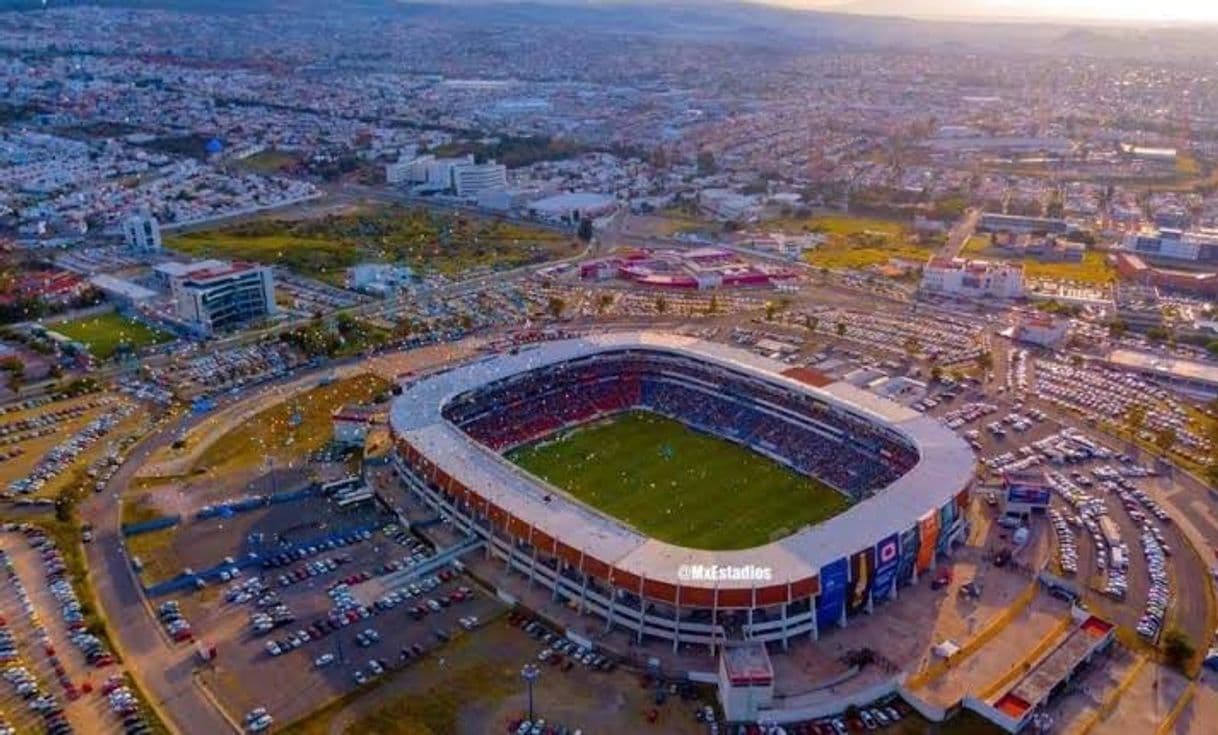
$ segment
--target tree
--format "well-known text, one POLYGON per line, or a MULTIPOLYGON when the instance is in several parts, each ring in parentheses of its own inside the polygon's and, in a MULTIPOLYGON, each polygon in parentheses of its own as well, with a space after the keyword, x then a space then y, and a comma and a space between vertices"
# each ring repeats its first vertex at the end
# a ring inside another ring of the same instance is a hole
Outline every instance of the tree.
POLYGON ((717 298, 717 294, 712 294, 707 307, 707 313, 712 315, 718 313, 720 308, 719 303, 717 298))
POLYGON ((819 324, 819 319, 815 316, 807 313, 804 320, 806 329, 810 332, 815 332, 819 324))
POLYGON ((1154 439, 1155 445, 1159 450, 1164 459, 1168 458, 1178 438, 1175 430, 1170 427, 1165 427, 1157 432, 1154 439))
POLYGON ((777 305, 772 301, 767 301, 764 306, 765 318, 766 321, 773 321, 777 311, 777 305))
POLYGON ((939 365, 932 365, 930 369, 930 376, 932 381, 937 382, 941 381, 943 374, 943 368, 939 365))
POLYGON ((977 366, 983 371, 988 372, 993 369, 994 361, 992 352, 987 350, 979 353, 975 359, 977 366))
POLYGON ((903 345, 904 349, 908 356, 912 358, 921 351, 921 347, 920 342, 916 336, 910 335, 904 340, 903 345))
POLYGON ((1117 338, 1122 337, 1128 330, 1128 325, 1123 320, 1115 319, 1108 323, 1108 328, 1110 336, 1117 338))
POLYGON ((601 294, 597 301, 597 308, 598 314, 602 314, 613 304, 613 296, 610 294, 601 294))
POLYGON ((655 311, 659 314, 665 314, 668 310, 668 303, 664 296, 661 295, 656 297, 654 304, 655 311))
POLYGON ((847 332, 847 324, 843 321, 837 321, 834 326, 835 332, 838 337, 844 337, 847 332))
POLYGON ((1195 654, 1195 646, 1188 634, 1176 628, 1172 628, 1167 631, 1164 637, 1164 645, 1163 650, 1167 663, 1178 670, 1184 671, 1195 654))
POLYGON ((551 316, 556 319, 562 315, 566 307, 565 301, 561 298, 556 296, 550 298, 547 305, 547 309, 551 316))
POLYGON ((715 173, 717 169, 715 158, 712 152, 706 150, 702 150, 697 154, 696 163, 699 175, 710 175, 715 173))
POLYGON ((1130 405, 1126 412, 1124 419, 1127 428, 1135 439, 1140 432, 1145 421, 1147 411, 1145 405, 1139 403, 1135 403, 1130 405))
POLYGON ((579 239, 586 243, 590 242, 593 239, 594 233, 593 223, 591 218, 585 216, 580 219, 578 227, 577 235, 579 239))

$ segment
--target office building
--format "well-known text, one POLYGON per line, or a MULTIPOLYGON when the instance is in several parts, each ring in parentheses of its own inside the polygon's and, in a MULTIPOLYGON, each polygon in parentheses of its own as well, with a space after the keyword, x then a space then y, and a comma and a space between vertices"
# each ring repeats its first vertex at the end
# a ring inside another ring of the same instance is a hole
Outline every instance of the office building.
POLYGON ((149 214, 144 213, 132 215, 124 221, 124 234, 127 246, 138 252, 160 252, 162 248, 162 242, 159 224, 156 219, 149 214))
POLYGON ((921 286, 924 291, 953 296, 1013 299, 1023 296, 1023 269, 1021 265, 979 260, 951 259, 931 256, 923 271, 921 286))
POLYGON ((270 268, 247 263, 233 263, 216 268, 194 271, 173 281, 172 290, 178 316, 202 333, 209 334, 230 329, 276 313, 273 276, 270 268))
POLYGON ((472 163, 462 163, 453 165, 451 169, 452 188, 458 197, 474 198, 484 192, 506 189, 507 185, 507 167, 492 160, 482 164, 472 163))
POLYGON ((1214 263, 1218 261, 1218 230, 1184 230, 1169 228, 1163 228, 1156 230, 1147 230, 1126 236, 1122 242, 1122 248, 1143 257, 1214 263))

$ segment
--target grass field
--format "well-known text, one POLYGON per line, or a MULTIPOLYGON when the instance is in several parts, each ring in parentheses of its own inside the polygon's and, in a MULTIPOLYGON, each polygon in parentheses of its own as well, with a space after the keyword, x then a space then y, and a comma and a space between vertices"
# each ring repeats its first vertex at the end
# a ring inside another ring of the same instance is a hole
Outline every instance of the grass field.
POLYGON ((843 215, 803 218, 784 218, 765 223, 766 229, 791 233, 818 232, 827 236, 827 242, 806 254, 805 259, 812 265, 825 268, 859 270, 886 264, 893 258, 919 262, 925 261, 933 251, 911 239, 910 229, 902 222, 874 218, 843 215))
POLYGON ((134 349, 173 340, 173 334, 154 329, 140 322, 129 319, 115 312, 110 312, 105 314, 51 324, 50 329, 84 345, 95 358, 102 360, 112 357, 123 344, 134 349))
POLYGON ((511 452, 508 458, 522 467, 583 501, 659 540, 689 547, 719 550, 751 548, 842 512, 849 504, 845 497, 823 483, 799 474, 763 456, 725 440, 699 433, 673 420, 645 412, 632 412, 511 452))
POLYGON ((400 263, 421 270, 453 275, 477 268, 511 268, 577 254, 580 245, 570 237, 554 231, 458 213, 445 213, 396 205, 383 207, 363 207, 348 213, 304 220, 263 219, 214 230, 166 236, 165 247, 197 257, 215 257, 281 265, 303 274, 340 285, 346 268, 364 261, 400 263))
POLYGON ((365 403, 390 390, 390 383, 374 375, 360 375, 315 388, 283 403, 268 408, 223 436, 204 451, 194 466, 219 473, 252 469, 267 459, 283 462, 303 463, 305 455, 326 446, 332 438, 331 412, 342 405, 365 403))

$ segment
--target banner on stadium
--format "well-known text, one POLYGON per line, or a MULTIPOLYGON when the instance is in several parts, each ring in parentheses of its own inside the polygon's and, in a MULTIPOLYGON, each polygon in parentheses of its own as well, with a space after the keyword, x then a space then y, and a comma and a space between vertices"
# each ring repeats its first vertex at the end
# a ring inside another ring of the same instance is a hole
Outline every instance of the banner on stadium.
POLYGON ((844 608, 849 580, 849 564, 848 559, 842 558, 821 567, 819 576, 821 588, 817 601, 817 622, 819 629, 838 625, 841 619, 844 608))
POLYGON ((858 552, 850 557, 850 592, 847 604, 848 613, 854 615, 866 610, 869 604, 876 566, 873 546, 858 552))
POLYGON ((893 534, 878 543, 875 547, 875 571, 872 586, 872 599, 878 602, 886 599, 890 596, 894 582, 897 577, 901 554, 899 534, 893 534))
POLYGON ((956 507, 954 498, 940 508, 939 519, 939 529, 937 551, 941 554, 946 554, 949 550, 951 539, 950 531, 954 528, 956 519, 956 507))
POLYGON ((920 574, 930 570, 934 562, 939 530, 938 525, 939 516, 937 511, 932 511, 919 521, 919 548, 917 560, 917 569, 920 574))
POLYGON ((899 585, 907 585, 911 583, 919 548, 919 531, 917 525, 901 533, 900 538, 900 556, 898 562, 897 580, 899 585))

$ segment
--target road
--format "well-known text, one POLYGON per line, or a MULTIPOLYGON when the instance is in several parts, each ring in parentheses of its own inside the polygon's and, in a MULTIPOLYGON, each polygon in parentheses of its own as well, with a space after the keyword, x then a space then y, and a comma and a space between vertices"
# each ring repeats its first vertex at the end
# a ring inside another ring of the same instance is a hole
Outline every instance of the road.
MULTIPOLYGON (((192 646, 171 644, 146 603, 121 543, 121 493, 135 478, 136 473, 155 451, 170 444, 179 433, 206 417, 189 415, 169 421, 138 444, 109 482, 104 492, 93 495, 79 505, 82 522, 91 523, 95 530, 95 542, 84 546, 91 584, 119 655, 167 726, 177 733, 222 733, 235 731, 234 726, 194 681, 194 650, 192 646)), ((245 394, 235 400, 249 398, 245 394)))
POLYGON ((973 208, 967 210, 961 219, 950 230, 946 241, 940 250, 940 254, 945 257, 952 258, 959 257, 964 246, 975 232, 982 213, 980 209, 973 208))

